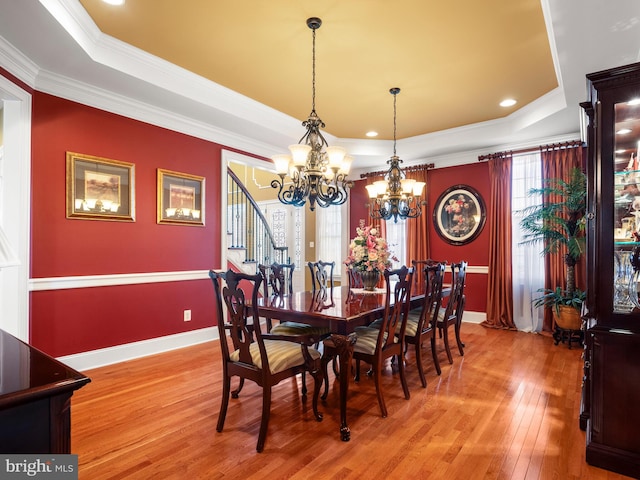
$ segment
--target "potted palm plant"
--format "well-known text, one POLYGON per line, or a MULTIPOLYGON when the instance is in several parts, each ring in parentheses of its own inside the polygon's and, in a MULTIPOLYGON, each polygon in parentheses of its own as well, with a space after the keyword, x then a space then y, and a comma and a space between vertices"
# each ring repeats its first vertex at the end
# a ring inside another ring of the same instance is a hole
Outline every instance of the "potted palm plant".
POLYGON ((578 330, 581 324, 580 311, 586 296, 584 292, 576 288, 575 267, 585 250, 586 185, 586 175, 578 168, 573 168, 569 181, 558 178, 546 179, 541 188, 529 190, 529 195, 541 195, 546 201, 522 210, 523 217, 519 223, 524 233, 521 244, 543 243, 542 255, 557 255, 564 251, 564 263, 566 267, 566 285, 559 285, 552 289, 541 290, 544 294, 533 302, 536 307, 552 307, 555 317, 557 326, 565 330, 578 330), (566 251, 560 248, 566 246, 566 251))

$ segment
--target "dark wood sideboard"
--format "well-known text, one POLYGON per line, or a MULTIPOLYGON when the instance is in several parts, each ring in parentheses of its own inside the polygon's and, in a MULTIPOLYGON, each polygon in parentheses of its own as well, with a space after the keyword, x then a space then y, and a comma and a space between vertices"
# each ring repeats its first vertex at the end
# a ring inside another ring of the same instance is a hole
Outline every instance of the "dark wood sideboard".
POLYGON ((75 390, 90 382, 90 378, 78 372, 4 331, 0 330, 0 452, 4 454, 31 454, 50 453, 65 454, 70 453, 71 416, 71 398, 75 390))

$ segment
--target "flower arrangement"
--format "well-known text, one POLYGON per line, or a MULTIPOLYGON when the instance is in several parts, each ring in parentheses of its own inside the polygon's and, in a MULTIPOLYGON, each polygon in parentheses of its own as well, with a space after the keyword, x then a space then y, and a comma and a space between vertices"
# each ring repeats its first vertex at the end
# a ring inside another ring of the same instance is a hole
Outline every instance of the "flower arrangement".
POLYGON ((344 263, 349 269, 361 272, 376 272, 381 273, 385 270, 391 268, 392 264, 391 260, 397 261, 397 258, 389 251, 387 241, 380 237, 377 229, 372 226, 365 226, 364 220, 360 220, 360 226, 356 228, 357 236, 352 239, 349 248, 349 254, 344 263))

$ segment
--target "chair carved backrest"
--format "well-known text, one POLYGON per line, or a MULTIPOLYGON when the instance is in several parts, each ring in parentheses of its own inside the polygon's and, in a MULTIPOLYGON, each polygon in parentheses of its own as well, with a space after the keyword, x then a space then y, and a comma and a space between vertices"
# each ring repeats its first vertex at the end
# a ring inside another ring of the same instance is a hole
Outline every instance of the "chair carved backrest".
MULTIPOLYGON (((238 361, 247 365, 254 365, 249 348, 255 339, 259 342, 263 360, 267 361, 259 328, 253 328, 253 325, 259 325, 257 309, 249 308, 246 299, 245 288, 249 292, 252 305, 257 305, 259 289, 263 278, 260 274, 250 275, 230 270, 224 273, 208 272, 213 282, 217 306, 217 321, 224 364, 231 362, 231 354, 228 344, 225 340, 228 334, 231 338, 234 350, 238 352, 238 361), (227 307, 227 318, 224 317, 223 304, 227 307), (226 280, 226 286, 221 286, 222 280, 226 280)), ((263 363, 263 369, 268 366, 263 363)))
POLYGON ((425 268, 429 266, 436 265, 441 263, 446 265, 447 261, 438 261, 431 259, 424 260, 412 260, 411 262, 413 267, 415 271, 414 276, 414 291, 422 291, 426 288, 425 281, 425 277, 423 274, 425 268))
MULTIPOLYGON (((420 332, 429 327, 434 328, 437 321, 438 312, 441 306, 442 296, 443 281, 445 270, 445 263, 432 262, 423 267, 421 271, 416 270, 416 276, 420 275, 424 278, 421 283, 424 285, 424 298, 416 331, 420 332)), ((413 261, 414 269, 417 264, 422 262, 413 261)))
POLYGON ((335 264, 335 262, 325 262, 320 260, 316 262, 308 262, 308 267, 310 271, 312 282, 312 289, 314 292, 319 290, 324 291, 330 288, 333 291, 333 275, 335 264))
POLYGON ((273 262, 270 266, 260 264, 258 267, 259 271, 262 276, 262 280, 264 284, 264 296, 276 296, 281 297, 284 295, 293 293, 293 275, 295 268, 295 263, 286 264, 273 262))
POLYGON ((362 278, 361 272, 349 268, 347 270, 348 276, 349 288, 363 288, 364 284, 362 278))
POLYGON ((385 307, 378 339, 378 344, 383 350, 393 344, 398 343, 403 344, 406 326, 406 321, 409 310, 409 302, 411 295, 412 284, 414 271, 413 267, 403 266, 394 270, 385 270, 384 275, 386 287, 386 292, 385 307), (390 279, 397 276, 397 282, 390 279))
POLYGON ((449 322, 453 321, 453 317, 455 317, 455 322, 457 323, 461 322, 465 302, 464 291, 466 276, 466 272, 467 262, 463 261, 457 263, 451 264, 452 278, 451 293, 444 314, 444 320, 449 322))

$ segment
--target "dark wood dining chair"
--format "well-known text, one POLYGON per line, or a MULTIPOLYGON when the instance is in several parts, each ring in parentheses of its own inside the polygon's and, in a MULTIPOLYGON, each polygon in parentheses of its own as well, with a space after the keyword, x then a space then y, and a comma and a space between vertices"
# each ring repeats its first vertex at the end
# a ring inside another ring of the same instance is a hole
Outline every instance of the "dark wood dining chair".
POLYGON ((445 267, 445 263, 426 263, 413 260, 412 264, 415 270, 414 277, 419 275, 423 277, 423 281, 418 284, 423 286, 424 297, 420 308, 409 311, 405 336, 405 353, 409 345, 414 345, 416 363, 422 386, 426 389, 427 383, 423 366, 422 353, 423 343, 428 339, 430 343, 432 356, 437 374, 441 375, 441 369, 436 350, 436 326, 442 299, 442 290, 445 267), (419 270, 418 264, 422 266, 419 270))
MULTIPOLYGON (((378 401, 382 417, 387 417, 387 410, 382 389, 381 378, 383 366, 387 359, 396 358, 402 387, 405 399, 409 400, 410 394, 406 380, 403 359, 404 339, 414 269, 403 266, 400 269, 384 271, 386 290, 385 307, 382 319, 378 322, 374 322, 371 326, 355 328, 355 340, 353 357, 356 362, 355 382, 360 381, 360 361, 366 362, 371 365, 371 374, 374 379, 378 401), (397 277, 397 281, 390 281, 393 276, 397 277)), ((322 360, 322 365, 325 382, 328 378, 328 362, 335 357, 335 350, 330 338, 324 342, 325 351, 322 360)), ((327 392, 326 384, 323 399, 327 392)))
MULTIPOLYGON (((293 275, 295 268, 295 263, 284 264, 278 263, 273 263, 268 266, 262 264, 258 266, 259 271, 262 277, 264 287, 263 292, 265 299, 271 302, 278 302, 282 300, 284 295, 291 295, 293 292, 293 275)), ((316 339, 315 347, 319 347, 319 342, 330 334, 330 329, 327 327, 311 325, 305 323, 288 321, 280 322, 276 325, 272 325, 272 318, 266 318, 267 331, 274 334, 292 336, 302 335, 303 336, 310 336, 316 339)), ((307 392, 306 379, 306 372, 302 371, 302 393, 304 396, 307 392)))
POLYGON ((326 291, 329 289, 333 290, 334 286, 333 279, 334 270, 335 266, 335 262, 327 262, 320 260, 313 262, 308 262, 308 267, 311 275, 312 285, 312 290, 315 292, 322 291, 326 291))
MULTIPOLYGON (((414 277, 414 285, 411 289, 415 292, 420 292, 424 291, 425 287, 425 278, 423 274, 424 268, 442 263, 446 266, 447 262, 445 261, 439 261, 431 259, 427 259, 423 260, 412 260, 411 263, 415 270, 414 277)), ((420 311, 421 307, 420 307, 413 310, 420 311)))
MULTIPOLYGON (((293 292, 293 273, 295 269, 295 263, 286 264, 273 263, 269 266, 259 265, 259 270, 265 284, 264 293, 265 298, 271 301, 279 301, 285 295, 291 295, 293 292)), ((285 335, 312 335, 320 340, 328 335, 330 331, 328 327, 314 326, 303 323, 287 321, 274 326, 271 325, 271 319, 267 319, 267 328, 269 332, 285 335)))
MULTIPOLYGON (((293 275, 295 268, 295 263, 284 264, 275 262, 270 265, 258 264, 258 271, 262 277, 263 292, 262 293, 265 300, 274 301, 278 301, 283 299, 284 295, 292 294, 293 290, 293 275)), ((272 319, 267 317, 267 331, 271 332, 272 326, 272 319)))
POLYGON ((440 308, 436 325, 438 332, 438 336, 442 338, 449 363, 452 364, 453 360, 449 343, 449 327, 454 326, 455 337, 460 355, 464 357, 464 344, 461 340, 460 333, 462 318, 466 300, 464 292, 466 277, 467 262, 462 261, 460 262, 451 264, 452 279, 451 292, 446 307, 440 308))
POLYGON ((310 372, 314 379, 314 390, 312 403, 313 413, 317 421, 322 421, 322 416, 318 411, 318 398, 322 381, 321 360, 321 353, 311 346, 315 343, 316 339, 299 335, 293 337, 260 332, 257 309, 248 307, 247 296, 251 299, 251 305, 257 305, 259 290, 262 279, 261 274, 251 275, 229 271, 225 273, 208 272, 214 287, 216 306, 216 316, 222 354, 223 394, 216 431, 222 432, 224 425, 230 397, 238 398, 239 391, 231 392, 231 378, 235 376, 252 381, 262 388, 262 414, 256 450, 260 453, 264 447, 269 422, 272 387, 285 379, 293 377, 302 372, 310 372), (228 322, 224 315, 223 304, 226 305, 228 322), (253 328, 249 328, 248 320, 251 315, 253 328), (226 280, 226 285, 222 288, 222 280, 226 280))
POLYGON ((270 265, 264 265, 260 264, 258 268, 263 277, 263 282, 266 281, 265 290, 267 295, 281 296, 293 293, 293 276, 295 269, 295 263, 279 263, 275 262, 270 265))

